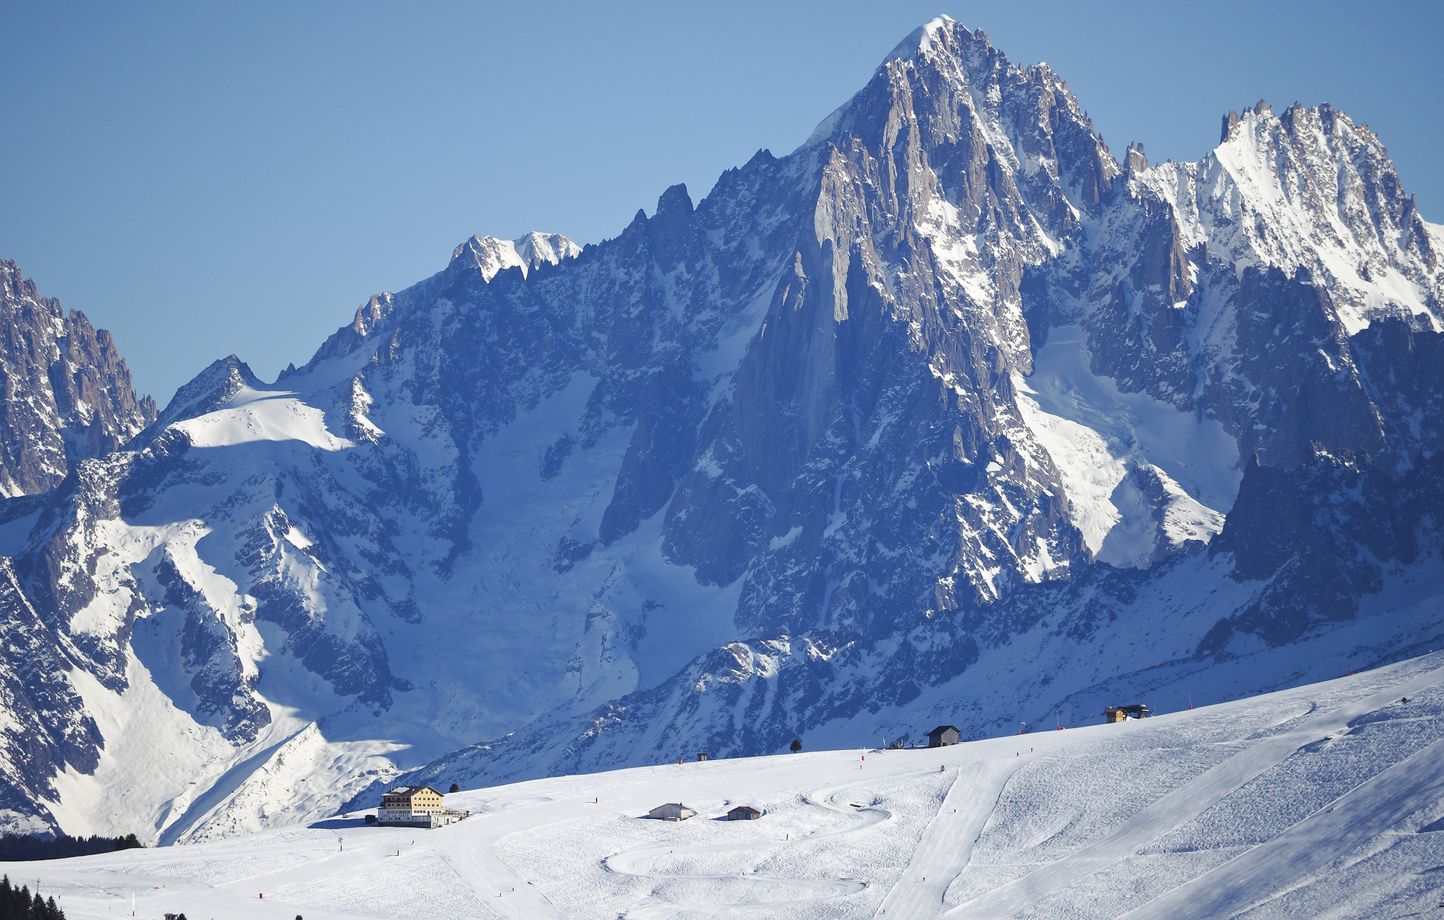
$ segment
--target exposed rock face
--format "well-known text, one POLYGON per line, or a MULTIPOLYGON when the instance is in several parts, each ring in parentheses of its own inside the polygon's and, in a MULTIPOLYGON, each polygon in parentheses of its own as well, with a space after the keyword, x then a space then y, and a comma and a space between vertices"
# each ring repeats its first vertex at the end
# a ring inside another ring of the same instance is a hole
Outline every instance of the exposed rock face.
MULTIPOLYGON (((670 759, 686 749, 733 755, 778 750, 800 732, 815 746, 872 744, 945 721, 992 733, 1044 718, 1086 719, 1123 693, 1166 707, 1187 688, 1201 698, 1267 689, 1396 656, 1444 631, 1428 600, 1443 591, 1438 453, 1443 427, 1439 228, 1419 219, 1373 134, 1328 109, 1248 110, 1201 163, 1150 165, 1138 146, 1117 163, 1062 80, 1045 66, 1016 67, 981 34, 940 18, 910 36, 804 146, 782 158, 762 150, 698 201, 676 185, 614 239, 583 249, 548 236, 463 242, 443 271, 404 291, 375 296, 306 363, 267 385, 232 358, 206 369, 127 450, 83 465, 57 494, 1 507, 14 572, 13 615, 74 662, 52 704, 74 727, 45 759, 6 761, 16 786, 58 795, 70 830, 151 827, 164 841, 228 832, 318 813, 354 792, 409 768, 426 781, 489 781, 670 759), (63 809, 108 783, 134 790, 114 824, 63 809), (164 766, 148 765, 120 726, 143 723, 175 749, 164 766)), ((8 657, 0 688, 31 686, 8 657)), ((14 805, 13 822, 50 820, 48 811, 14 805)))
POLYGON ((41 297, 32 281, 24 277, 14 262, 0 259, 0 386, 0 496, 32 494, 53 488, 81 460, 113 451, 145 427, 156 415, 152 400, 133 393, 129 373, 107 330, 96 330, 82 312, 64 310, 56 300, 41 297))
POLYGON ((146 441, 176 422, 201 416, 220 409, 245 389, 257 390, 264 387, 247 365, 233 354, 213 363, 176 392, 167 406, 158 416, 141 440, 146 441))

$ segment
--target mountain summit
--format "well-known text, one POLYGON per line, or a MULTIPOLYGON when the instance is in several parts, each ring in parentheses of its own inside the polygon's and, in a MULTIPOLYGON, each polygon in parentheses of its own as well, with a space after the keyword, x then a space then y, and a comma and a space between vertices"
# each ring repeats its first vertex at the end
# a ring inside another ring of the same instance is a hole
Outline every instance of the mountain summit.
POLYGON ((1253 109, 1227 120, 1224 141, 1197 163, 1150 165, 1137 145, 1118 163, 1061 77, 1044 65, 1016 66, 981 33, 942 18, 916 32, 797 150, 781 158, 762 150, 697 201, 676 185, 615 238, 581 249, 560 237, 467 240, 444 270, 403 291, 374 296, 300 368, 267 385, 233 359, 214 363, 129 447, 88 462, 46 497, 0 505, 1 615, 25 649, 0 663, 0 696, 15 728, 0 740, 7 825, 190 840, 319 815, 404 773, 414 782, 488 782, 662 761, 699 749, 727 755, 781 751, 799 733, 814 747, 865 745, 951 722, 978 734, 1016 731, 1018 721, 1087 719, 1125 696, 1163 707, 1277 688, 1397 658, 1438 639, 1444 425, 1440 229, 1419 216, 1376 137, 1331 108, 1253 109))
POLYGON ((108 331, 95 329, 83 313, 73 310, 66 312, 56 300, 44 297, 13 261, 0 259, 0 326, 5 332, 0 344, 0 380, 5 384, 0 411, 0 496, 28 495, 53 488, 83 459, 97 457, 115 449, 146 426, 156 416, 154 402, 133 392, 129 373, 108 331))
POLYGON ((519 268, 523 274, 541 264, 553 265, 580 254, 581 248, 562 235, 532 232, 516 240, 501 240, 494 237, 473 236, 455 249, 452 258, 453 266, 459 262, 472 265, 488 282, 499 271, 508 268, 519 268))

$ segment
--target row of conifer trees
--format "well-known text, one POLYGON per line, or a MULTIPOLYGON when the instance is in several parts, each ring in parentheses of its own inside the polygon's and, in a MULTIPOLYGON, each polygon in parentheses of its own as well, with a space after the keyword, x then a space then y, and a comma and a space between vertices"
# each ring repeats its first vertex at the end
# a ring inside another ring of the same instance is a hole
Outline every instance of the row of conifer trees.
POLYGON ((53 897, 43 899, 38 891, 32 894, 27 885, 14 886, 5 875, 0 881, 0 920, 64 920, 65 915, 58 907, 53 897))
POLYGON ((143 846, 134 833, 118 837, 107 837, 99 836, 77 837, 65 835, 44 836, 6 835, 0 836, 0 861, 9 862, 56 859, 110 852, 143 846))

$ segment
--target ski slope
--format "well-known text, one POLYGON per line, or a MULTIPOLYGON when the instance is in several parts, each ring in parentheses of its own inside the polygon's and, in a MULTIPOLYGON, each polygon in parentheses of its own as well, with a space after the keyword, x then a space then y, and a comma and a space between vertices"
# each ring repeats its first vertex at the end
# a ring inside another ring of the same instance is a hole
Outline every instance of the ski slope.
POLYGON ((434 831, 366 827, 360 814, 215 842, 42 863, 0 865, 12 878, 39 885, 75 919, 128 916, 133 896, 138 918, 182 911, 189 916, 336 920, 364 918, 749 917, 1030 918, 1403 917, 1437 908, 1444 869, 1444 652, 1306 687, 1146 720, 982 740, 937 750, 847 750, 657 766, 542 780, 450 795, 448 804, 475 812, 471 819, 434 831), (697 808, 699 817, 676 824, 639 816, 667 800, 697 808), (763 808, 768 814, 752 823, 714 820, 739 802, 763 808))

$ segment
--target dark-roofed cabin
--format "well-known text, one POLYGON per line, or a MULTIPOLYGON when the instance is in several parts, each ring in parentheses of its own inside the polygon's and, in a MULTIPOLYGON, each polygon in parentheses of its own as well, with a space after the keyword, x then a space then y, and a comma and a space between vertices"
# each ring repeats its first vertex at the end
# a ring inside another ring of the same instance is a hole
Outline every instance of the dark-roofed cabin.
POLYGON ((954 745, 960 743, 960 731, 956 726, 948 725, 940 725, 928 733, 928 747, 933 748, 954 745))
POLYGON ((735 807, 728 811, 726 816, 728 821, 747 820, 756 820, 762 816, 763 812, 754 807, 746 805, 741 805, 735 807))
POLYGON ((1109 723, 1123 722, 1129 719, 1138 719, 1150 717, 1152 712, 1146 705, 1138 704, 1110 707, 1105 709, 1105 720, 1109 723))

